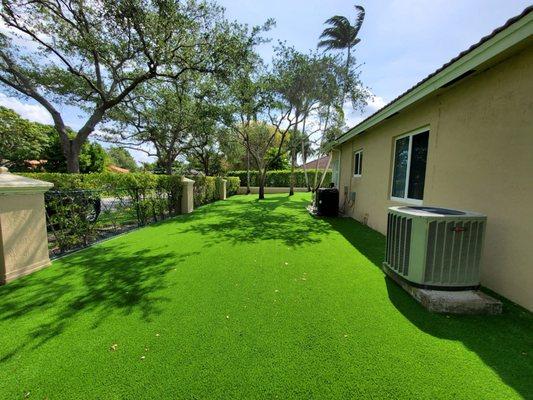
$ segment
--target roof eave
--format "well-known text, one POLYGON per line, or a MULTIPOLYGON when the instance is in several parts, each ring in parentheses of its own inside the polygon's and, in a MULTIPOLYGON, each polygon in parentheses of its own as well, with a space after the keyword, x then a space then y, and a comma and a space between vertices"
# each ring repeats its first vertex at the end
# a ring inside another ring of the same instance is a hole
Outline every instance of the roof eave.
POLYGON ((428 96, 447 83, 453 80, 493 58, 499 54, 526 39, 533 34, 533 12, 528 14, 460 58, 435 75, 424 81, 407 92, 402 96, 384 107, 370 117, 349 130, 335 141, 335 146, 339 145, 349 140, 355 136, 381 122, 390 116, 401 111, 410 105, 428 96))

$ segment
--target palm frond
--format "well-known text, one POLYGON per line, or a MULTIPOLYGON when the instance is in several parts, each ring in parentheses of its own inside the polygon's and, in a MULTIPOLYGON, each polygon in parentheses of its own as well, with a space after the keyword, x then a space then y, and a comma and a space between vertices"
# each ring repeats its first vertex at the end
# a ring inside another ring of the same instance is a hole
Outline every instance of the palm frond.
POLYGON ((341 41, 334 39, 327 39, 325 40, 320 40, 318 44, 318 48, 325 48, 325 50, 329 50, 336 49, 336 50, 345 48, 345 43, 341 41))
POLYGON ((343 39, 345 35, 343 30, 342 30, 335 28, 326 28, 322 33, 320 36, 321 40, 323 38, 340 39, 343 39))
POLYGON ((325 21, 325 24, 327 24, 335 26, 349 26, 350 24, 349 20, 346 17, 338 15, 336 15, 332 17, 325 21))
POLYGON ((364 7, 363 7, 359 5, 355 5, 355 7, 357 11, 357 15, 356 19, 355 24, 353 27, 355 32, 355 37, 357 36, 362 25, 366 14, 364 7))
POLYGON ((319 38, 318 48, 324 47, 328 50, 333 49, 343 49, 350 48, 358 44, 360 40, 357 36, 365 17, 365 11, 364 7, 358 5, 354 5, 357 12, 355 23, 352 27, 348 18, 338 15, 332 17, 325 21, 325 24, 330 25, 330 26, 323 30, 319 38))

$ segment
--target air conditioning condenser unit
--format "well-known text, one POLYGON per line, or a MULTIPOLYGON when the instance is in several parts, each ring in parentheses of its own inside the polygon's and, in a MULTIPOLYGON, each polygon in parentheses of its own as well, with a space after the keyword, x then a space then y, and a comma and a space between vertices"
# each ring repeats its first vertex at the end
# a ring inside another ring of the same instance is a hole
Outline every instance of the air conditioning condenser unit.
POLYGON ((389 207, 388 212, 386 252, 384 266, 414 286, 428 289, 447 290, 459 290, 478 289, 480 282, 480 260, 482 251, 486 221, 486 216, 478 213, 444 208, 417 206, 389 207))

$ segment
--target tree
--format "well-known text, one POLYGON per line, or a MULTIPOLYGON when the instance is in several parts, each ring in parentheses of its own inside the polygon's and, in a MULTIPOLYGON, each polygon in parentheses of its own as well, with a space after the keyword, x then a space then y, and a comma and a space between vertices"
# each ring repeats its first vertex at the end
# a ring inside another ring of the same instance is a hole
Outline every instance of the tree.
POLYGON ((290 131, 295 122, 290 118, 290 111, 278 116, 278 120, 274 122, 274 118, 272 115, 272 125, 262 121, 254 121, 248 124, 244 127, 237 127, 236 131, 247 149, 257 168, 259 181, 259 200, 264 199, 264 190, 267 172, 272 169, 282 156, 290 131))
MULTIPOLYGON (((47 161, 43 168, 48 172, 58 172, 63 173, 67 172, 67 164, 63 155, 60 138, 54 126, 33 123, 36 128, 47 135, 49 141, 40 158, 47 161)), ((99 143, 86 141, 81 147, 79 159, 79 173, 96 173, 103 172, 106 164, 107 156, 106 152, 99 143)), ((67 134, 71 137, 76 134, 67 126, 67 134)))
POLYGON ((99 143, 95 142, 85 142, 82 146, 79 159, 80 173, 96 173, 103 172, 105 168, 106 162, 108 157, 105 150, 99 143))
MULTIPOLYGON (((46 160, 42 167, 48 172, 66 172, 67 168, 62 152, 59 136, 54 126, 46 125, 26 120, 10 109, 0 107, 0 163, 18 171, 28 171, 27 160, 46 160)), ((103 172, 106 157, 106 153, 99 143, 84 143, 80 152, 80 173, 103 172)), ((74 135, 73 131, 67 127, 67 134, 74 135)))
POLYGON ((20 117, 17 113, 10 109, 0 106, 0 165, 6 166, 17 169, 24 168, 24 162, 27 160, 41 159, 43 152, 49 144, 49 140, 48 136, 29 121, 20 117))
MULTIPOLYGON (((276 50, 276 57, 274 61, 274 73, 282 79, 283 84, 279 86, 280 95, 294 110, 295 123, 291 133, 289 143, 291 167, 291 174, 289 195, 293 195, 295 180, 294 175, 298 154, 302 155, 306 160, 308 154, 312 151, 310 137, 319 131, 314 126, 310 128, 307 122, 310 116, 315 116, 320 109, 327 109, 343 103, 343 83, 350 82, 349 88, 354 106, 358 105, 360 99, 364 99, 356 75, 352 74, 349 80, 345 81, 343 70, 339 63, 339 58, 315 53, 303 54, 290 47, 280 44, 276 50)), ((304 172, 307 186, 310 188, 309 180, 306 168, 304 164, 304 172)))
POLYGON ((92 1, 38 0, 7 0, 2 2, 0 13, 7 30, 0 34, 0 83, 16 94, 33 99, 43 106, 52 116, 69 172, 78 172, 81 148, 98 124, 106 118, 110 110, 120 104, 142 84, 158 77, 173 79, 179 78, 193 71, 201 73, 223 73, 241 58, 248 45, 242 38, 243 27, 225 20, 222 8, 206 2, 165 0, 96 0, 92 1), (61 112, 57 104, 78 105, 87 115, 85 122, 75 135, 69 135, 61 112), (21 35, 36 45, 21 49, 14 44, 13 35, 21 35))
POLYGON ((365 9, 361 6, 355 4, 356 14, 354 25, 351 25, 349 19, 343 16, 336 15, 327 20, 325 23, 331 25, 322 32, 318 45, 319 49, 321 46, 327 50, 346 50, 346 71, 348 72, 351 66, 351 50, 360 42, 360 38, 357 37, 365 17, 365 9))
MULTIPOLYGON (((129 97, 109 115, 117 125, 106 129, 102 138, 107 141, 125 147, 135 149, 157 158, 157 163, 167 175, 172 173, 179 157, 183 162, 186 158, 201 169, 206 175, 211 174, 216 160, 221 161, 218 152, 218 133, 221 127, 219 121, 224 118, 224 108, 219 105, 216 82, 198 75, 190 77, 183 82, 179 80, 167 81, 157 80, 139 87, 136 94, 129 97)), ((218 174, 220 165, 216 169, 218 174)))
POLYGON ((267 164, 269 165, 269 169, 274 170, 287 170, 290 166, 290 162, 288 158, 287 153, 282 151, 278 156, 277 147, 273 146, 267 150, 266 159, 267 164))
POLYGON ((112 146, 106 151, 111 163, 119 167, 127 169, 131 171, 137 171, 137 164, 135 160, 128 150, 124 148, 116 146, 112 146))
POLYGON ((157 159, 157 163, 166 174, 172 174, 175 162, 180 155, 185 156, 185 151, 191 147, 191 132, 196 122, 197 99, 193 95, 193 86, 191 81, 180 82, 176 80, 168 82, 162 81, 154 81, 139 87, 136 93, 128 98, 110 114, 110 118, 115 122, 117 126, 105 128, 105 134, 101 137, 106 141, 127 148, 135 149, 157 159))

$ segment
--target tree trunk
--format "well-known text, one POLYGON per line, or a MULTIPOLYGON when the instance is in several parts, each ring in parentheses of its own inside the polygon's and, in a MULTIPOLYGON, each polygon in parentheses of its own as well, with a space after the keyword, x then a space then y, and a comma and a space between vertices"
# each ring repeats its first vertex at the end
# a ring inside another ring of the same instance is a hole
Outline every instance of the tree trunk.
POLYGON ((309 179, 306 166, 307 158, 305 152, 304 145, 302 145, 302 158, 304 174, 306 187, 307 187, 307 191, 310 192, 311 190, 309 179))
POLYGON ((305 132, 306 120, 306 116, 303 121, 302 131, 301 150, 303 166, 304 173, 306 186, 307 186, 307 191, 310 192, 311 190, 306 164, 307 158, 307 153, 305 147, 306 144, 304 139, 305 137, 305 132))
POLYGON ((298 123, 299 113, 298 110, 295 114, 296 121, 293 132, 293 136, 291 139, 291 148, 290 152, 291 160, 291 164, 290 185, 289 196, 294 196, 294 184, 295 184, 294 180, 295 176, 294 175, 296 159, 296 144, 297 146, 296 140, 298 133, 297 129, 298 127, 298 123))
POLYGON ((70 139, 66 143, 66 150, 63 142, 62 145, 63 149, 63 153, 66 159, 67 167, 67 173, 80 173, 79 158, 81 150, 81 146, 77 141, 70 139))
POLYGON ((330 166, 331 161, 333 156, 333 152, 332 151, 328 154, 329 158, 327 163, 322 173, 321 179, 319 184, 317 188, 318 190, 318 187, 322 186, 324 180, 328 170, 330 166))
POLYGON ((250 184, 250 153, 247 147, 246 149, 246 185, 247 187, 246 194, 250 194, 251 193, 250 184))
POLYGON ((264 188, 265 184, 266 176, 266 169, 262 170, 264 171, 259 170, 259 194, 258 199, 261 200, 265 198, 264 188))
POLYGON ((209 176, 209 156, 206 156, 204 159, 204 174, 207 176, 209 176))
POLYGON ((345 80, 342 95, 343 93, 342 100, 342 106, 344 106, 345 99, 347 92, 347 86, 350 67, 351 59, 351 48, 352 47, 348 46, 347 51, 346 67, 345 76, 345 80))
POLYGON ((67 169, 68 173, 79 173, 79 158, 82 146, 87 140, 89 136, 94 130, 95 126, 101 121, 104 115, 104 110, 102 107, 98 107, 93 113, 82 128, 78 131, 74 139, 70 139, 66 129, 61 118, 54 118, 55 123, 55 127, 59 134, 60 138, 61 146, 67 162, 67 169))
POLYGON ((313 193, 314 193, 319 186, 317 186, 318 177, 319 169, 319 160, 321 155, 320 151, 317 155, 317 157, 315 165, 315 172, 314 176, 313 193))
POLYGON ((167 161, 165 164, 165 171, 166 175, 172 175, 172 161, 167 161))
POLYGON ((292 147, 291 145, 291 170, 290 183, 290 187, 289 196, 293 196, 294 194, 295 179, 294 171, 295 173, 296 156, 296 152, 294 148, 294 142, 292 147))

